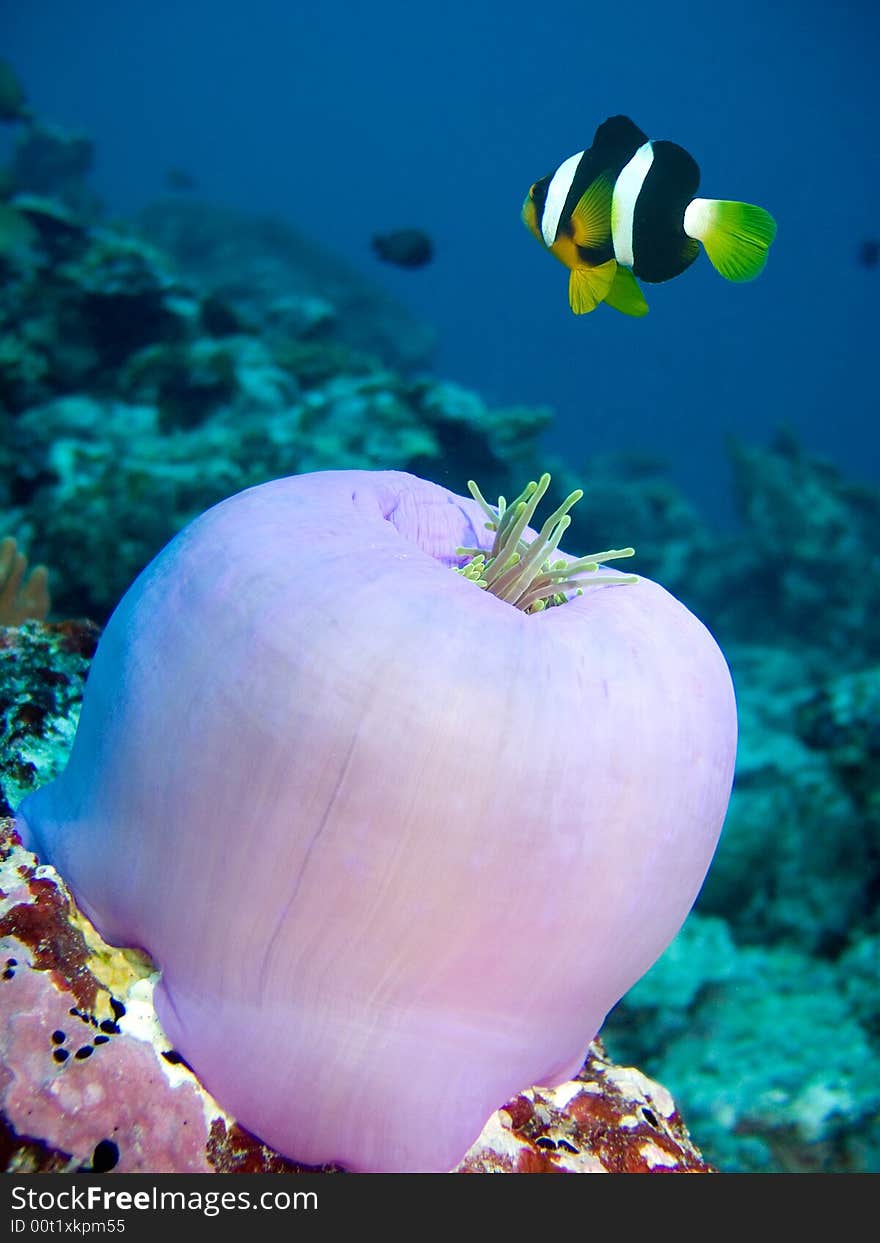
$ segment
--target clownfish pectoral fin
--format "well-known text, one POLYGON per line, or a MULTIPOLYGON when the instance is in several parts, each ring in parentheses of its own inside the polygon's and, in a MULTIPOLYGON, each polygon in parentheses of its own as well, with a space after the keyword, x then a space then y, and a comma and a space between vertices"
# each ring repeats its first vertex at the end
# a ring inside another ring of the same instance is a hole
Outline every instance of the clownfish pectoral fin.
POLYGON ((607 305, 627 315, 634 317, 641 317, 648 313, 648 306, 642 290, 631 270, 625 267, 618 265, 612 285, 605 299, 607 305))
POLYGON ((611 241, 611 209, 614 185, 612 177, 605 172, 594 179, 577 204, 571 215, 572 239, 577 246, 587 249, 597 249, 611 241))
POLYGON ((572 311, 576 314, 583 314, 591 311, 606 298, 614 280, 617 267, 617 260, 611 259, 596 267, 584 265, 572 268, 569 281, 569 300, 572 311))
POLYGON ((776 234, 776 222, 769 212, 754 205, 740 202, 695 198, 689 203, 684 216, 684 231, 689 236, 701 241, 714 267, 727 280, 738 282, 750 281, 759 275, 766 262, 768 249, 776 234))

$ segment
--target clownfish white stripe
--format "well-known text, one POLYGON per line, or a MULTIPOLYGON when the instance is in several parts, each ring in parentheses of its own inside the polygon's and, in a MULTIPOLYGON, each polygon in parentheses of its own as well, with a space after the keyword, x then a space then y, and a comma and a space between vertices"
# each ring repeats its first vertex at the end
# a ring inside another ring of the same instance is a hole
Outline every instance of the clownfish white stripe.
POLYGON ((571 185, 584 152, 582 151, 565 160, 556 171, 549 184, 541 223, 542 236, 547 247, 551 247, 555 241, 560 219, 571 185))
POLYGON ((623 168, 614 187, 611 217, 613 246, 617 262, 631 269, 634 265, 633 242, 633 225, 636 203, 654 159, 653 144, 649 141, 643 144, 623 168))

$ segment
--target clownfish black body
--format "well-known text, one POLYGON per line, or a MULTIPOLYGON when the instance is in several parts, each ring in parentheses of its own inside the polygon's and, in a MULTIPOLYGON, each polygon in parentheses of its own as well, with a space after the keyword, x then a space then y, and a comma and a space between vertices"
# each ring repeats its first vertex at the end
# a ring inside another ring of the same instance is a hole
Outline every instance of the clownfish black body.
POLYGON ((592 311, 601 301, 630 316, 643 316, 649 309, 636 279, 653 284, 679 276, 696 258, 701 243, 717 271, 729 281, 748 281, 760 274, 777 229, 774 219, 765 209, 744 203, 695 197, 701 175, 696 161, 679 145, 664 140, 652 141, 628 117, 616 116, 599 125, 591 147, 568 158, 552 173, 533 184, 522 208, 523 221, 539 241, 570 269, 569 302, 576 315, 592 311))

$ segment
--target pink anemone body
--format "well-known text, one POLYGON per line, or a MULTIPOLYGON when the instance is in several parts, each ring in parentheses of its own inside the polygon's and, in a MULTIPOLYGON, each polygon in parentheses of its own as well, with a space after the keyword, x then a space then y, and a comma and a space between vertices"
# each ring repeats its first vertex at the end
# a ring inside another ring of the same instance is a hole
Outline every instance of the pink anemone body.
POLYGON ((736 705, 726 662, 710 633, 682 604, 653 581, 591 587, 566 604, 529 616, 454 573, 459 545, 489 547, 492 539, 477 503, 403 473, 343 471, 283 478, 233 496, 193 521, 140 575, 111 617, 95 657, 68 768, 18 809, 24 841, 58 868, 106 939, 146 948, 162 968, 156 1006, 168 1037, 226 1109, 282 1153, 305 1163, 337 1162, 354 1170, 441 1171, 456 1165, 494 1110, 527 1085, 559 1083, 576 1073, 607 1012, 662 952, 687 916, 711 861, 728 803, 736 748, 736 705))

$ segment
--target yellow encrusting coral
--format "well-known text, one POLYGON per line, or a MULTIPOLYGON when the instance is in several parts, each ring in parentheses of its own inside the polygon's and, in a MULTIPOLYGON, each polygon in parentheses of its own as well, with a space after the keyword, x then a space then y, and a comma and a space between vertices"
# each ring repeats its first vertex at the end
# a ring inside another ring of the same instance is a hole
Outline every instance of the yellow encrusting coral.
POLYGON ((27 575, 28 561, 26 555, 19 550, 14 536, 6 536, 0 543, 0 626, 17 626, 28 620, 45 620, 51 608, 51 601, 48 585, 48 569, 42 565, 37 565, 27 575))

